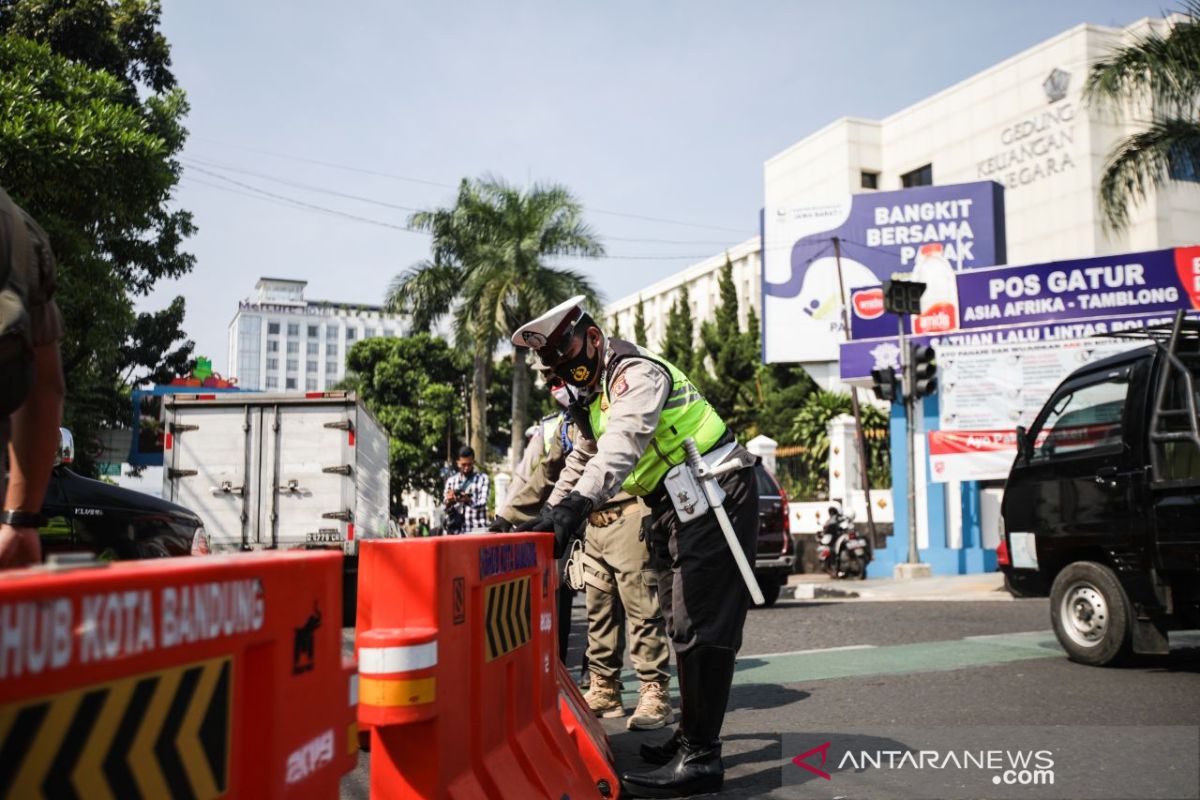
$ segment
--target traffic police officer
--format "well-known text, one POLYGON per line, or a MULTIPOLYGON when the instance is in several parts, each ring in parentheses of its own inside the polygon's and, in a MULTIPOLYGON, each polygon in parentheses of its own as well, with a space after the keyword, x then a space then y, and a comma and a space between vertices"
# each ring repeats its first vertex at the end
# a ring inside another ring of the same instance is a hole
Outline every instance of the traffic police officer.
MULTIPOLYGON (((627 619, 630 654, 640 682, 638 703, 626 726, 632 730, 652 730, 670 724, 674 717, 667 692, 669 655, 665 625, 655 591, 656 582, 646 545, 640 533, 646 509, 637 497, 622 491, 589 515, 584 550, 580 555, 586 599, 588 640, 585 660, 590 679, 585 701, 595 715, 608 718, 625 716, 620 680, 624 651, 623 626, 627 619)), ((578 437, 578 429, 565 410, 543 418, 533 429, 525 456, 514 477, 513 489, 490 529, 502 532, 536 517, 547 500, 578 437)), ((563 583, 559 597, 559 659, 565 661, 573 590, 563 583)), ((566 408, 575 394, 545 366, 540 369, 556 400, 566 408)))
POLYGON ((540 517, 520 527, 529 530, 553 530, 559 553, 580 533, 590 511, 622 490, 644 498, 652 511, 649 539, 656 561, 660 602, 676 652, 681 698, 681 719, 675 735, 666 744, 641 747, 642 758, 660 766, 657 770, 623 775, 626 791, 644 797, 673 797, 714 791, 721 786, 724 774, 719 737, 750 597, 714 513, 688 519, 685 505, 677 509, 662 482, 671 469, 685 462, 684 440, 691 437, 712 467, 736 457, 744 467, 724 473, 718 481, 726 495, 724 504, 746 558, 752 560, 758 525, 757 496, 752 457, 738 446, 721 418, 680 369, 632 343, 606 337, 575 297, 518 329, 511 338, 515 345, 534 348, 543 362, 581 394, 570 409, 582 432, 540 517))

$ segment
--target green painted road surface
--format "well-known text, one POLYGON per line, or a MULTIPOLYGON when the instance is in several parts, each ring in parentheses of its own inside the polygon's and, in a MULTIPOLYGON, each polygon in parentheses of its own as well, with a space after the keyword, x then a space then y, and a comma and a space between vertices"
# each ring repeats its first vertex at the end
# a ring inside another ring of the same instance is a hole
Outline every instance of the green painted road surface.
MULTIPOLYGON (((960 639, 885 646, 857 645, 827 649, 755 655, 739 655, 734 680, 734 685, 775 685, 804 684, 822 680, 958 670, 1028 660, 1066 657, 1051 630, 1018 633, 976 636, 960 639)), ((625 692, 626 699, 636 698, 638 682, 635 672, 627 672, 622 676, 624 685, 635 690, 625 692)), ((676 686, 672 683, 672 693, 676 694, 676 686)))

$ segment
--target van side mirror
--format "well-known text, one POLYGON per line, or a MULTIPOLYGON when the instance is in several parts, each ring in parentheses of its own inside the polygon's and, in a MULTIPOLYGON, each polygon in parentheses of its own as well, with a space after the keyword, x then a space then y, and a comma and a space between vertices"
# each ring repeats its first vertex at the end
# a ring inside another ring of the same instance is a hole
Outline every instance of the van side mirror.
POLYGON ((1033 454, 1032 448, 1027 429, 1022 425, 1016 426, 1016 439, 1017 443, 1018 457, 1025 460, 1031 459, 1033 454))
POLYGON ((55 459, 55 466, 73 463, 75 455, 75 447, 72 432, 65 428, 60 428, 60 440, 55 459))

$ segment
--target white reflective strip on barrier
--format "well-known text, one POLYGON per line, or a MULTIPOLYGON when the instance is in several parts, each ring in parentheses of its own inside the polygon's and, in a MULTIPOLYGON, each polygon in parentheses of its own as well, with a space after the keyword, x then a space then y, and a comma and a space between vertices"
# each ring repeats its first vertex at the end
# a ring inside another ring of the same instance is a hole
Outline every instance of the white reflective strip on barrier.
POLYGON ((352 708, 358 704, 358 698, 359 684, 358 675, 352 675, 349 679, 349 704, 352 708))
POLYGON ((362 647, 359 651, 359 673, 369 675, 414 671, 431 667, 437 665, 437 646, 435 641, 420 645, 373 648, 362 647))

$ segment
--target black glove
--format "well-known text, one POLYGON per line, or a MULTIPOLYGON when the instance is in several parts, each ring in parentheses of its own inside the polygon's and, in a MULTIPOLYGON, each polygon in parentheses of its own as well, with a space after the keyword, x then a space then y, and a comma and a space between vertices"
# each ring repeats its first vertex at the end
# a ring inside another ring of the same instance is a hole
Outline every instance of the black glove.
POLYGON ((536 518, 517 526, 514 530, 521 532, 534 531, 543 532, 552 531, 555 535, 555 559, 560 558, 570 545, 571 541, 582 535, 589 514, 592 508, 592 501, 584 497, 577 492, 572 491, 558 505, 543 507, 536 518))
POLYGON ((491 524, 488 528, 488 532, 497 532, 506 533, 513 530, 513 524, 502 516, 497 515, 491 524))
POLYGON ((537 516, 512 528, 513 532, 548 532, 553 531, 553 523, 550 515, 551 507, 547 505, 542 507, 537 516))
POLYGON ((555 536, 555 544, 554 555, 556 559, 561 557, 569 548, 572 542, 583 535, 588 516, 592 509, 593 504, 591 500, 572 490, 559 504, 550 509, 549 514, 555 536))

